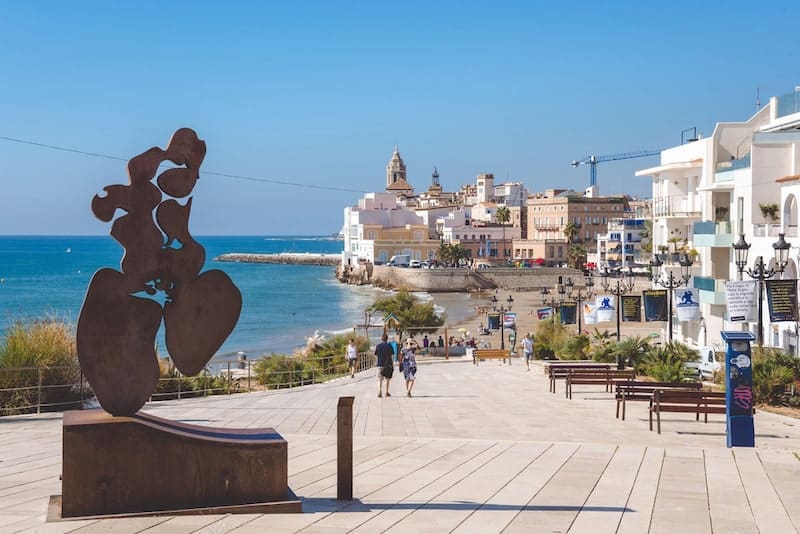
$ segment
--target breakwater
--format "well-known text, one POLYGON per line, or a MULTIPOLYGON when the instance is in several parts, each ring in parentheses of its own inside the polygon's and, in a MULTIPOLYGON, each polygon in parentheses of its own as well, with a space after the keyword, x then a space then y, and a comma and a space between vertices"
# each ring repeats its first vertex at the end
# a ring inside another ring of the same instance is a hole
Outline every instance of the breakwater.
POLYGON ((340 264, 341 260, 341 254, 321 253, 287 253, 282 253, 261 254, 255 253, 228 253, 222 254, 214 258, 215 261, 227 262, 248 263, 287 264, 310 265, 335 266, 340 264))

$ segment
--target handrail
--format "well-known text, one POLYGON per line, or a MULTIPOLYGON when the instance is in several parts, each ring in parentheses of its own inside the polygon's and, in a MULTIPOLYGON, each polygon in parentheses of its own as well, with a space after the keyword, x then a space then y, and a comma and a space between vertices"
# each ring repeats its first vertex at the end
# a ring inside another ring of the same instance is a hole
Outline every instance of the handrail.
MULTIPOLYGON (((170 400, 218 394, 231 394, 257 390, 282 389, 326 382, 350 374, 348 365, 343 356, 311 358, 305 361, 329 361, 318 368, 295 368, 275 370, 266 369, 257 373, 254 367, 264 359, 222 362, 225 367, 216 375, 205 369, 199 374, 189 378, 173 368, 169 368, 168 375, 159 378, 157 389, 150 397, 150 401, 170 400)), ((67 366, 0 368, 0 416, 35 413, 71 408, 80 409, 94 395, 77 364, 67 366), (57 382, 51 383, 46 380, 48 372, 58 372, 57 382)), ((360 372, 374 366, 374 356, 366 352, 361 352, 356 362, 356 371, 360 372)), ((296 361, 301 361, 289 356, 274 355, 266 358, 279 358, 296 361)))

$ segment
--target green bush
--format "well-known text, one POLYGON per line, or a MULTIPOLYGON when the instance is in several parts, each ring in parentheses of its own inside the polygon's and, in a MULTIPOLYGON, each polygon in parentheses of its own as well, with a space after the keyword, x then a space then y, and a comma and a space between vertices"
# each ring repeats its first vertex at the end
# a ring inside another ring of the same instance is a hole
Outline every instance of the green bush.
POLYGON ((7 390, 0 393, 0 416, 33 411, 37 404, 53 406, 43 406, 42 410, 54 410, 78 407, 83 396, 92 396, 88 391, 88 384, 83 383, 85 391, 81 391, 80 369, 78 365, 73 324, 57 318, 50 317, 29 322, 15 321, 7 328, 4 341, 0 346, 0 390, 7 390))
POLYGON ((696 378, 693 370, 685 366, 687 362, 696 360, 699 352, 679 342, 672 342, 662 346, 651 346, 640 360, 640 370, 657 381, 672 382, 688 381, 696 378))
POLYGON ((762 349, 754 348, 752 356, 753 390, 753 404, 765 403, 771 405, 789 405, 797 402, 786 393, 787 387, 792 385, 800 376, 800 362, 792 356, 782 351, 774 349, 762 349))
POLYGON ((589 358, 590 340, 588 336, 584 334, 579 334, 577 335, 567 337, 562 343, 559 352, 562 359, 577 360, 584 360, 589 358))

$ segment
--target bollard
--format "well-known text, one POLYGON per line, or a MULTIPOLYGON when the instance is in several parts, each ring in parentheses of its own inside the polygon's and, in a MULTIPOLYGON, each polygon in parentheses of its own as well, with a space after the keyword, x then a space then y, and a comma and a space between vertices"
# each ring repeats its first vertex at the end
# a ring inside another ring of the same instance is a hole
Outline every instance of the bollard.
POLYGON ((347 397, 339 397, 337 407, 337 500, 353 500, 353 424, 352 409, 354 398, 352 395, 347 397))

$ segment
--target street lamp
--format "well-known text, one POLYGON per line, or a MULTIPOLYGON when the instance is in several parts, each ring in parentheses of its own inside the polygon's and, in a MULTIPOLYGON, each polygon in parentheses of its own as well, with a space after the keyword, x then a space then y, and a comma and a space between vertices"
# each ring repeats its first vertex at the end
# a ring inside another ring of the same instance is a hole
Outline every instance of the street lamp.
POLYGON ((555 324, 555 315, 560 312, 560 309, 563 304, 566 293, 566 288, 562 276, 558 276, 558 282, 555 287, 557 295, 555 295, 548 300, 547 295, 551 294, 551 290, 546 287, 542 287, 540 290, 542 297, 543 306, 552 307, 554 311, 552 320, 555 324))
POLYGON ((673 270, 669 270, 666 279, 660 271, 663 263, 658 256, 654 256, 650 263, 653 279, 655 283, 668 290, 668 335, 670 344, 673 340, 673 327, 672 298, 673 290, 687 284, 691 276, 690 271, 693 261, 688 255, 682 254, 679 259, 681 271, 681 275, 676 277, 673 270))
POLYGON ((772 245, 774 251, 775 267, 767 268, 761 255, 755 259, 754 267, 745 269, 750 245, 744 240, 744 234, 740 234, 738 241, 732 245, 740 281, 742 278, 742 273, 746 272, 751 278, 758 281, 758 326, 757 341, 760 349, 763 345, 763 293, 764 281, 773 277, 777 274, 782 274, 787 264, 791 245, 785 241, 783 233, 779 233, 778 241, 772 245))
POLYGON ((493 310, 494 310, 500 313, 501 346, 501 350, 505 350, 504 335, 504 316, 505 312, 510 311, 512 307, 514 300, 510 294, 506 300, 508 306, 497 306, 498 299, 496 295, 493 295, 491 299, 493 310))
POLYGON ((571 278, 568 278, 565 284, 567 288, 567 296, 576 302, 577 323, 578 327, 577 333, 581 335, 582 329, 582 303, 594 296, 593 288, 594 286, 593 278, 590 274, 585 277, 585 293, 582 293, 581 289, 579 288, 576 295, 573 295, 573 290, 575 285, 571 278))
POLYGON ((631 291, 635 285, 635 279, 632 269, 629 267, 625 274, 620 274, 616 281, 615 286, 610 285, 608 279, 610 274, 607 266, 602 273, 602 283, 603 289, 616 297, 616 335, 618 343, 621 339, 620 320, 621 301, 620 296, 631 291))

